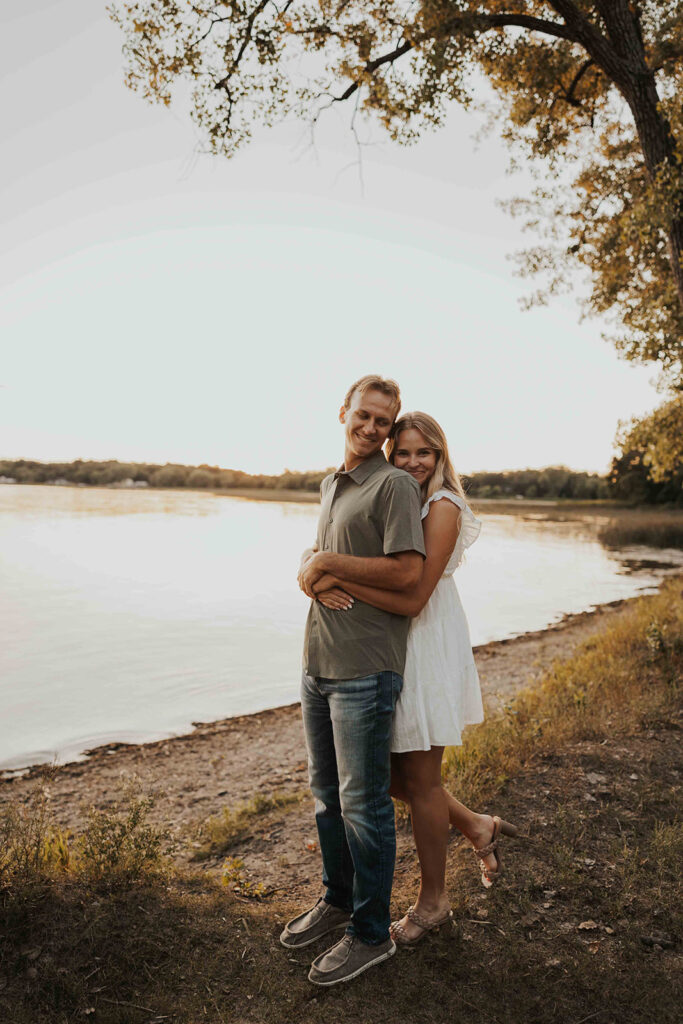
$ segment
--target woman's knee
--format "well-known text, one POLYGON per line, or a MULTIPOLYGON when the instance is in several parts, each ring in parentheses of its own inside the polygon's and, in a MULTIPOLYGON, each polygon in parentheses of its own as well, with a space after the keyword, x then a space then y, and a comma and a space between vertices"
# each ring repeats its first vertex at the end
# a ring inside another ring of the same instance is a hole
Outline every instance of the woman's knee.
POLYGON ((404 771, 402 779, 402 788, 405 794, 405 798, 408 802, 412 803, 418 800, 429 801, 442 798, 443 793, 440 776, 433 772, 417 770, 413 772, 408 769, 404 771))

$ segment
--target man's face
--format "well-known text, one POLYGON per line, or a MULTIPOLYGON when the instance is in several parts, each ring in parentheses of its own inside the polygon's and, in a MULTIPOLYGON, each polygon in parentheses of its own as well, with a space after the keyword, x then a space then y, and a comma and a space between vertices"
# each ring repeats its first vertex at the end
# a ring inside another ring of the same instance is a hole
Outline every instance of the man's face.
POLYGON ((349 461, 355 464, 373 455, 381 449, 389 434, 396 415, 395 405, 391 397, 373 388, 369 388, 363 393, 354 392, 349 408, 342 407, 340 411, 340 420, 345 426, 345 460, 348 466, 349 461))

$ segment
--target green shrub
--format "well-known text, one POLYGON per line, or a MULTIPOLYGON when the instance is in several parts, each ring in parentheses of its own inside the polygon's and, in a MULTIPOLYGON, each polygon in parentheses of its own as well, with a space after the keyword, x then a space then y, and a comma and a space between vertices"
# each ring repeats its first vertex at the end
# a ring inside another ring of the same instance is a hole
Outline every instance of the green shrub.
POLYGON ((54 825, 49 806, 49 790, 43 778, 30 793, 27 802, 8 801, 0 809, 0 897, 4 902, 15 900, 30 900, 50 885, 55 876, 66 871, 72 862, 68 833, 54 825))
POLYGON ((106 888, 124 887, 152 875, 164 873, 167 867, 167 856, 171 846, 169 829, 157 827, 147 819, 154 804, 154 796, 141 796, 137 787, 127 789, 123 805, 115 805, 111 811, 90 810, 85 830, 78 840, 76 851, 79 870, 92 882, 106 888))

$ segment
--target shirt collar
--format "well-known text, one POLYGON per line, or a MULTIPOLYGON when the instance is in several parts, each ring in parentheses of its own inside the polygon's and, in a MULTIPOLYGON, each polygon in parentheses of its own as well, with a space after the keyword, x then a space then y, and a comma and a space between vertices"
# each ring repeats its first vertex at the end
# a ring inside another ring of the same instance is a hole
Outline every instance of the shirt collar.
POLYGON ((335 473, 335 478, 344 475, 349 477, 358 485, 362 484, 387 461, 382 449, 373 455, 359 463, 355 468, 348 472, 341 468, 335 473))

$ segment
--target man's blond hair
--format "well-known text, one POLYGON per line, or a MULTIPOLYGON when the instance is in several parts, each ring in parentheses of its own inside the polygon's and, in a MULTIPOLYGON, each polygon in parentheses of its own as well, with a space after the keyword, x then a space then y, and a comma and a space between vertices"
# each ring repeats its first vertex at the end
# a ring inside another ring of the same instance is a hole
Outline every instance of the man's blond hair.
POLYGON ((362 395, 369 390, 376 390, 385 395, 390 397, 394 406, 394 417, 398 416, 401 405, 401 398, 399 386, 394 380, 371 374, 362 377, 351 386, 347 392, 344 401, 344 408, 349 409, 354 394, 357 392, 362 395))

